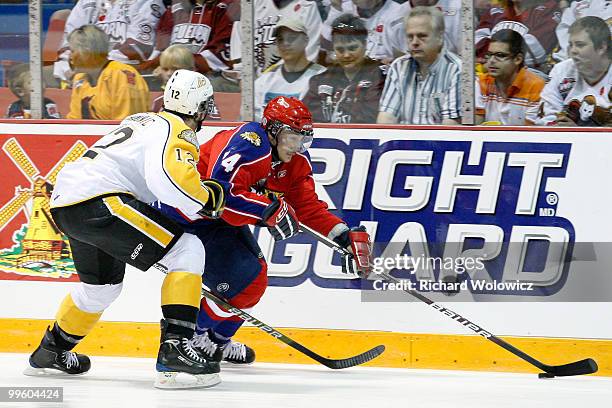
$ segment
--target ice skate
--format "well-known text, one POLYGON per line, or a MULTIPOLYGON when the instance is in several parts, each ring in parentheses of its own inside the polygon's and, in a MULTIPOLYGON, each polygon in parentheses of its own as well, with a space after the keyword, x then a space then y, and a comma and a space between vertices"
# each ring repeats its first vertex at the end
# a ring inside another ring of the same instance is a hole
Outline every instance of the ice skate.
POLYGON ((85 374, 91 367, 90 359, 85 355, 62 349, 56 346, 55 340, 51 332, 48 327, 39 347, 32 353, 29 359, 30 366, 24 370, 24 374, 30 376, 72 376, 85 374))

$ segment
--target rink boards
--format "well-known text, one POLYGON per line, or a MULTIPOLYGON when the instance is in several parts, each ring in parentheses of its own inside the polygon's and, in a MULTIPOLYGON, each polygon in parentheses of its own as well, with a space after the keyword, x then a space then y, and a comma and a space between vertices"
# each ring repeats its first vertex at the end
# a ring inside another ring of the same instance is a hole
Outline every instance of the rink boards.
MULTIPOLYGON (((554 129, 448 128, 388 128, 356 127, 317 127, 315 143, 310 151, 319 195, 333 211, 353 225, 363 223, 375 238, 381 260, 388 242, 426 242, 417 248, 427 248, 430 256, 453 259, 465 252, 469 238, 482 243, 465 254, 486 258, 486 271, 469 275, 476 281, 485 279, 498 290, 468 290, 452 297, 433 292, 428 294, 496 334, 517 337, 512 343, 553 362, 591 356, 599 360, 602 373, 612 374, 612 320, 603 318, 612 285, 604 268, 612 263, 612 251, 605 251, 612 222, 607 211, 612 198, 608 184, 612 143, 608 134, 595 129, 575 132, 554 129), (532 289, 502 286, 518 280, 532 283, 532 289), (530 250, 512 243, 542 242, 530 250)), ((477 337, 472 337, 467 329, 407 298, 376 291, 376 285, 345 278, 330 250, 304 237, 275 245, 265 231, 254 230, 269 263, 270 289, 252 314, 269 324, 283 328, 315 349, 339 357, 382 343, 389 349, 376 364, 395 367, 452 368, 524 371, 529 367, 477 337)), ((62 241, 44 219, 44 191, 40 178, 52 184, 57 168, 114 128, 114 124, 72 123, 43 124, 9 121, 0 124, 0 170, 3 180, 0 190, 0 267, 1 329, 0 352, 17 338, 19 351, 26 351, 39 336, 46 319, 52 319, 57 306, 77 278, 69 255, 59 249, 62 241)), ((157 272, 129 271, 121 298, 107 310, 99 327, 81 347, 112 355, 150 355, 154 353, 161 277, 157 272)), ((241 336, 257 346, 261 361, 308 362, 256 329, 243 329, 241 336)), ((448 266, 420 269, 417 277, 437 279, 450 273, 448 266)), ((220 128, 204 128, 200 138, 207 138, 220 128)))

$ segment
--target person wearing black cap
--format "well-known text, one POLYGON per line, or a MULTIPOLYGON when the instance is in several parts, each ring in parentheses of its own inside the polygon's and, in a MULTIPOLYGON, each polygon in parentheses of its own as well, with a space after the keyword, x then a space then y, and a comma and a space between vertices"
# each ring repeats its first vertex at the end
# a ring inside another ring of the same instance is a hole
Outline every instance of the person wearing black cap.
POLYGON ((329 67, 327 71, 311 78, 308 92, 304 99, 305 103, 311 111, 315 122, 348 123, 375 123, 378 111, 378 103, 384 86, 385 78, 381 63, 367 57, 366 52, 368 31, 363 23, 358 17, 349 14, 345 14, 336 18, 332 24, 332 41, 336 64, 329 67))

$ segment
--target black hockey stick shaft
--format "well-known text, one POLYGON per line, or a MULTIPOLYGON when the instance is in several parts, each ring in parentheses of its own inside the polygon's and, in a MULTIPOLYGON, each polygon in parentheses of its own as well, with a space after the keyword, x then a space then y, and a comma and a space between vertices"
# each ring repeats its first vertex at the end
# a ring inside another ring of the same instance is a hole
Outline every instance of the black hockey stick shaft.
POLYGON ((202 288, 202 295, 227 311, 237 316, 268 334, 325 366, 332 369, 341 369, 363 364, 375 358, 384 352, 385 348, 384 345, 379 345, 365 352, 355 356, 343 359, 330 359, 322 356, 316 353, 282 333, 273 327, 268 325, 257 319, 243 310, 233 306, 206 289, 202 288))
MULTIPOLYGON (((312 359, 329 368, 334 369, 340 369, 347 368, 363 364, 381 355, 385 350, 385 345, 379 345, 367 351, 355 356, 342 359, 332 359, 324 357, 311 350, 277 330, 273 327, 268 325, 241 309, 233 306, 208 290, 202 286, 201 291, 202 296, 206 297, 228 312, 236 315, 243 320, 249 323, 282 342, 304 354, 312 359)), ((167 268, 159 263, 154 265, 154 267, 167 275, 167 268)))
MULTIPOLYGON (((421 293, 402 286, 402 290, 454 320, 481 336, 547 373, 554 376, 567 376, 589 374, 595 373, 598 369, 596 362, 593 359, 589 358, 562 365, 553 366, 545 364, 536 359, 502 339, 485 330, 480 326, 449 309, 438 304, 421 293)), ((345 255, 349 252, 332 240, 303 224, 300 224, 300 229, 314 237, 320 242, 341 254, 345 255)), ((380 276, 386 280, 402 285, 402 280, 385 273, 381 273, 380 276)))

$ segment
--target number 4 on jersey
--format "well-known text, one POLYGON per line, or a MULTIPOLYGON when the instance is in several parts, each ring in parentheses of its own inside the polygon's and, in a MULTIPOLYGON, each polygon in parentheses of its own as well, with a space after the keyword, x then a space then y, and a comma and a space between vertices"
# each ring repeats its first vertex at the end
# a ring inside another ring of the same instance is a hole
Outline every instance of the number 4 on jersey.
POLYGON ((221 165, 225 170, 228 173, 233 171, 236 164, 236 163, 240 160, 241 156, 238 152, 228 157, 229 152, 226 152, 221 163, 221 165))

